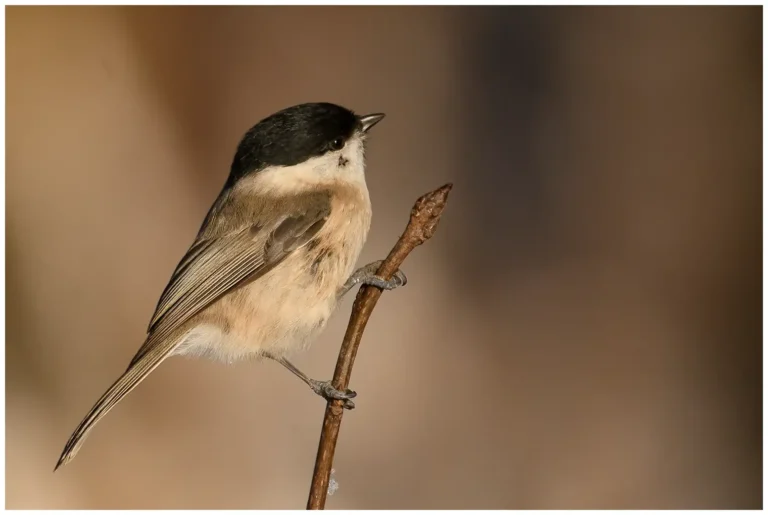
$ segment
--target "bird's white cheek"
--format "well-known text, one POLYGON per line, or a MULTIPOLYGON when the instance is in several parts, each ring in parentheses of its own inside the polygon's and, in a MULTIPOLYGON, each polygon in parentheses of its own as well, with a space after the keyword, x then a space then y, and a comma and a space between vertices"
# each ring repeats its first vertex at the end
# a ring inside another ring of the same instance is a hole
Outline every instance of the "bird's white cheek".
POLYGON ((358 182, 364 182, 365 161, 363 144, 359 141, 351 141, 345 149, 341 151, 342 154, 336 165, 341 165, 338 169, 339 176, 348 180, 352 180, 358 182))

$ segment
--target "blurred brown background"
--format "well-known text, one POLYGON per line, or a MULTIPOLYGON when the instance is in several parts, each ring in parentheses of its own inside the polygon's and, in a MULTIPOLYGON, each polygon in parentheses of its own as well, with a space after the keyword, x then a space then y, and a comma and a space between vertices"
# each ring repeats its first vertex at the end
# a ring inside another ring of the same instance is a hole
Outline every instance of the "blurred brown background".
MULTIPOLYGON (((414 198, 449 180, 456 185, 437 237, 407 260, 408 287, 383 296, 368 328, 350 385, 359 392, 358 408, 344 419, 335 465, 339 488, 328 508, 761 508, 761 340, 761 8, 87 8, 12 7, 7 9, 7 508, 302 508, 305 504, 325 404, 277 364, 240 363, 232 366, 175 358, 165 363, 98 426, 75 461, 54 475, 51 471, 66 439, 91 405, 124 368, 140 344, 155 302, 222 185, 238 140, 251 125, 280 108, 307 101, 334 101, 358 110, 389 113, 370 143, 368 179, 376 215, 361 264, 383 257, 400 233, 414 198)), ((315 378, 330 377, 353 299, 350 294, 323 336, 296 362, 315 378)))

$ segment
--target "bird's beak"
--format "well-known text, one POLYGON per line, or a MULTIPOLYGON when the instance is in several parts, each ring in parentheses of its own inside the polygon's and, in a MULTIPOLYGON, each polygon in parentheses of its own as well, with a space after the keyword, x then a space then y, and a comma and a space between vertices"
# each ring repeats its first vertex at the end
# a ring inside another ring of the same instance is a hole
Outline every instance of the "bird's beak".
POLYGON ((366 132, 384 118, 386 114, 380 113, 371 114, 358 117, 360 123, 362 127, 362 132, 366 132))

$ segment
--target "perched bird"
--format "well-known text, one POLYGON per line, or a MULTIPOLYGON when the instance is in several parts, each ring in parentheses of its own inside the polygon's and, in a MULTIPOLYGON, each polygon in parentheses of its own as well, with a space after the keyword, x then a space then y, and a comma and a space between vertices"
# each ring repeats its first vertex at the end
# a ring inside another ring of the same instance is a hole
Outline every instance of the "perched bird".
POLYGON ((174 355, 204 356, 228 362, 242 358, 263 357, 277 361, 308 384, 314 392, 328 399, 343 399, 347 408, 353 408, 354 391, 336 391, 329 382, 310 379, 286 359, 291 352, 306 349, 316 335, 323 329, 341 297, 356 284, 368 284, 387 290, 406 284, 406 277, 400 271, 388 282, 374 275, 380 261, 353 271, 368 234, 372 212, 365 177, 364 147, 368 131, 384 117, 383 113, 360 116, 343 107, 328 103, 308 103, 284 109, 262 120, 246 133, 237 149, 227 181, 204 220, 197 237, 176 268, 157 305, 144 342, 126 370, 93 406, 66 443, 55 469, 74 458, 92 427, 165 359, 174 355))

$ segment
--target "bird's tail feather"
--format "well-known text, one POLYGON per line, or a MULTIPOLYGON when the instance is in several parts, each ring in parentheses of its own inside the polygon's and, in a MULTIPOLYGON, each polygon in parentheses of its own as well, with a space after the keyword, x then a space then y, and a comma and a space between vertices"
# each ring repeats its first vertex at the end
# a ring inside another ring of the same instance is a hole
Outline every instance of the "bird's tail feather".
POLYGON ((161 343, 153 348, 132 364, 120 378, 104 393, 77 427, 67 442, 54 470, 67 463, 73 459, 80 449, 84 441, 95 424, 102 418, 143 380, 164 360, 171 355, 171 352, 177 345, 165 345, 161 343))

